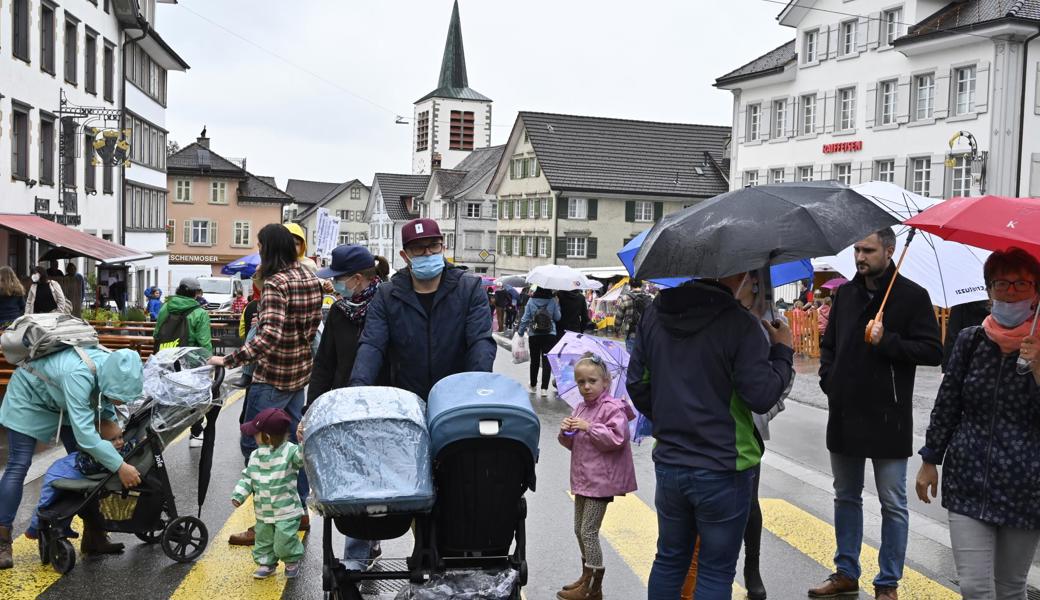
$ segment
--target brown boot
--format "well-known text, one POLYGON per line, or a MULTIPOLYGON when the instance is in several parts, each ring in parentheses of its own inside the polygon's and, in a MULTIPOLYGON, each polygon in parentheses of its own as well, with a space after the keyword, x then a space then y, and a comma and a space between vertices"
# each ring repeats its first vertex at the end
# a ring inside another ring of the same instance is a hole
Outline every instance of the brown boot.
POLYGON ((602 600, 602 593, 601 588, 604 568, 589 568, 589 578, 577 587, 570 590, 562 591, 557 593, 557 600, 602 600))
POLYGON ((898 600, 897 587, 875 586, 875 596, 876 600, 898 600))
POLYGON ((85 525, 80 547, 82 554, 110 554, 121 553, 124 548, 124 544, 111 542, 108 537, 108 533, 103 530, 85 525))
POLYGON ((829 576, 820 586, 808 590, 808 597, 813 598, 827 598, 858 597, 859 593, 859 589, 858 582, 845 574, 838 572, 829 576))
POLYGON ((582 574, 579 579, 572 583, 563 586, 562 591, 569 591, 581 587, 590 577, 592 569, 585 565, 583 560, 582 574))
POLYGON ((13 567, 12 537, 11 528, 0 526, 0 569, 9 569, 13 567))
POLYGON ((243 546, 253 546, 255 543, 255 527, 251 526, 246 531, 230 535, 228 542, 230 545, 243 546))

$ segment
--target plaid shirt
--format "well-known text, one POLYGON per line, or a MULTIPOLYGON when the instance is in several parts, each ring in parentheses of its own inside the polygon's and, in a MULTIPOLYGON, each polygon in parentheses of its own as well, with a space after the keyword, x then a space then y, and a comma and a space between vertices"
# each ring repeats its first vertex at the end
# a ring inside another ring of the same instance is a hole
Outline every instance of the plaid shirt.
POLYGON ((635 334, 635 329, 637 322, 635 319, 635 306, 634 299, 636 295, 645 296, 650 296, 646 292, 633 290, 622 294, 617 301, 615 307, 615 317, 614 326, 624 339, 635 334))
POLYGON ((322 291, 319 281, 312 273, 295 264, 265 280, 260 303, 256 335, 238 350, 225 357, 225 368, 230 369, 243 364, 257 363, 253 378, 254 382, 269 384, 281 391, 296 391, 304 388, 309 381, 313 360, 311 348, 321 319, 322 291))
POLYGON ((243 503, 251 494, 254 498, 254 510, 257 520, 266 523, 275 523, 300 517, 305 513, 297 490, 297 476, 303 465, 303 455, 298 445, 285 441, 277 449, 263 444, 253 451, 232 496, 233 500, 243 503))

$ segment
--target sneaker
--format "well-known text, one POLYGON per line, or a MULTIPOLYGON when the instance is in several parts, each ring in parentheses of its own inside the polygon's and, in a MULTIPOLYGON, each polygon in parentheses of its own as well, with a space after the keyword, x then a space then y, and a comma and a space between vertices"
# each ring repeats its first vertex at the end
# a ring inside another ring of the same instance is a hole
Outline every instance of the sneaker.
POLYGON ((541 389, 539 394, 541 398, 547 398, 548 396, 548 390, 546 389, 541 389))
POLYGON ((188 446, 190 448, 199 448, 203 446, 203 435, 195 436, 190 434, 188 446))
MULTIPOLYGON (((277 565, 261 565, 253 572, 253 579, 265 579, 273 575, 277 572, 277 565)), ((298 572, 298 564, 297 566, 297 574, 298 572)), ((288 564, 287 569, 288 571, 288 564)))
POLYGON ((300 569, 300 562, 296 562, 292 563, 285 563, 285 575, 287 579, 295 578, 299 575, 300 569))
POLYGON ((537 386, 535 385, 528 385, 527 390, 532 394, 536 394, 537 392, 537 386))

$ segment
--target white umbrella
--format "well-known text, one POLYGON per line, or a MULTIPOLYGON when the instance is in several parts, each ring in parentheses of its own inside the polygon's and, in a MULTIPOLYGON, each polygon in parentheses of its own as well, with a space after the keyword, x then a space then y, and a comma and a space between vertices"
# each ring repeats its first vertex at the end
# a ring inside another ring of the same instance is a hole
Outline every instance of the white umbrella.
MULTIPOLYGON (((927 289, 933 304, 945 308, 976 301, 988 299, 983 276, 983 265, 990 252, 955 242, 951 242, 919 230, 916 234, 899 273, 927 289)), ((943 200, 917 195, 891 183, 872 181, 851 187, 903 222, 943 200)), ((849 247, 833 257, 825 257, 820 259, 851 280, 856 274, 856 270, 853 247, 849 247)), ((897 235, 896 257, 900 255, 910 228, 900 225, 894 228, 897 235)))
POLYGON ((582 273, 571 267, 563 265, 543 265, 535 268, 526 276, 527 283, 554 290, 566 290, 589 289, 589 281, 582 273))

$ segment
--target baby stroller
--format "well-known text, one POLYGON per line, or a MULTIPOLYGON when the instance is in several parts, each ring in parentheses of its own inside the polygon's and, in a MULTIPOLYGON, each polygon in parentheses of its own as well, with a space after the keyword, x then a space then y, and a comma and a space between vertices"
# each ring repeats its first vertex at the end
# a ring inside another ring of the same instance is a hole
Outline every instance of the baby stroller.
POLYGON ((306 460, 317 509, 327 517, 323 545, 324 572, 323 585, 328 598, 360 600, 359 583, 376 584, 378 591, 397 591, 399 587, 386 582, 407 580, 413 593, 398 598, 469 597, 464 593, 487 592, 484 598, 518 599, 527 577, 524 491, 534 489, 539 423, 523 388, 508 377, 486 373, 465 373, 444 378, 430 393, 427 421, 421 418, 422 402, 417 396, 390 388, 356 388, 334 391, 322 396, 304 419, 306 460), (382 559, 378 569, 347 571, 331 551, 331 520, 341 532, 355 538, 375 540, 401 537, 411 525, 415 541, 411 556, 404 560, 382 559), (407 419, 377 417, 366 424, 356 420, 358 433, 350 436, 345 426, 311 413, 322 404, 353 414, 370 406, 386 406, 385 395, 409 399, 389 409, 393 414, 408 414, 407 419), (323 453, 356 452, 345 448, 384 429, 394 456, 387 455, 382 444, 362 443, 370 454, 340 461, 323 453), (368 464, 385 462, 394 474, 408 473, 408 478, 399 485, 385 486, 394 480, 376 475, 368 464), (328 483, 354 477, 354 489, 343 488, 344 498, 339 502, 325 491, 328 483), (341 449, 327 450, 330 443, 337 443, 341 449), (356 405, 348 408, 347 397, 356 405))
POLYGON ((107 472, 80 479, 57 479, 52 486, 62 492, 56 501, 39 513, 39 553, 42 564, 49 564, 59 573, 67 573, 75 567, 76 552, 63 532, 71 518, 85 509, 100 515, 100 526, 107 532, 133 533, 146 544, 160 543, 165 555, 178 562, 192 562, 207 548, 208 536, 207 526, 196 516, 180 515, 162 454, 164 448, 194 423, 208 415, 207 434, 200 460, 198 495, 199 516, 208 488, 213 449, 216 415, 223 401, 220 390, 224 374, 223 369, 206 367, 207 354, 196 347, 163 350, 151 356, 144 370, 144 395, 141 400, 128 405, 130 416, 124 428, 124 441, 137 443, 124 460, 135 467, 141 475, 141 484, 131 490, 124 489, 117 474, 107 472))

